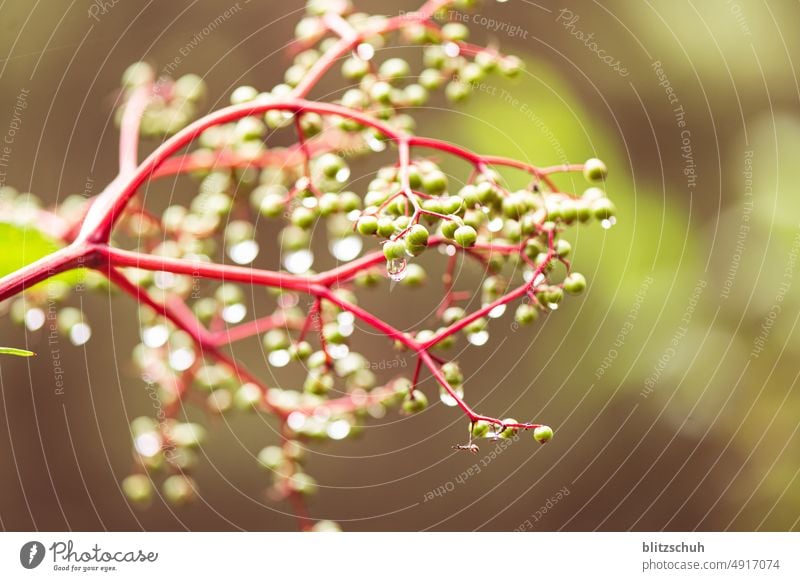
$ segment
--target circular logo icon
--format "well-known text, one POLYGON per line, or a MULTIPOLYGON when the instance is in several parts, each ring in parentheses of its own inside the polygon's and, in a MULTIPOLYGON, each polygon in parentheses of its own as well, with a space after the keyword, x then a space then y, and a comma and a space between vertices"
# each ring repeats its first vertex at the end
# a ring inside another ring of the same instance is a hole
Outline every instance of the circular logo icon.
POLYGON ((20 561, 23 567, 27 569, 33 569, 40 565, 45 556, 45 548, 43 544, 37 541, 30 541, 23 545, 20 551, 20 561))

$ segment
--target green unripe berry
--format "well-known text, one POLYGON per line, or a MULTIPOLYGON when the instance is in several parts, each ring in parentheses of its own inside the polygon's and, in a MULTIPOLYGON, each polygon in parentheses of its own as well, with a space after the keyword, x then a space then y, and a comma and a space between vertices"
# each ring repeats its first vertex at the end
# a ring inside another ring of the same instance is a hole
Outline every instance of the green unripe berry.
POLYGON ((419 77, 419 84, 426 89, 431 91, 439 89, 442 85, 444 81, 442 73, 438 70, 434 68, 429 68, 422 71, 419 77))
POLYGON ((408 62, 400 58, 390 58, 382 63, 379 68, 379 75, 384 78, 394 80, 405 77, 409 74, 410 70, 408 62))
POLYGON ((472 226, 464 225, 457 228, 454 234, 455 241, 462 247, 471 247, 477 242, 477 232, 472 226))
POLYGON ((273 218, 281 216, 284 210, 286 203, 284 196, 282 196, 276 193, 267 193, 262 199, 259 205, 259 210, 262 215, 266 217, 271 217, 273 218))
POLYGON ((405 257, 406 246, 402 240, 388 240, 383 245, 383 252, 386 259, 389 260, 401 259, 405 257))
POLYGON ((403 411, 409 414, 417 413, 422 411, 428 406, 428 400, 424 393, 415 389, 414 392, 403 402, 402 407, 403 411))
POLYGON ((419 84, 411 84, 403 89, 404 100, 408 105, 418 107, 424 105, 428 99, 428 90, 419 84))
POLYGON ((555 250, 558 255, 563 258, 570 254, 572 248, 570 243, 566 240, 562 239, 557 239, 555 246, 555 250))
POLYGON ((533 438, 542 445, 550 441, 553 437, 553 430, 548 426, 539 426, 533 430, 533 438))
POLYGON ((121 486, 126 497, 132 502, 138 504, 146 504, 151 500, 153 491, 152 483, 149 477, 143 474, 135 474, 127 477, 122 481, 121 486))
POLYGON ((234 393, 234 403, 237 408, 241 410, 246 411, 258 406, 262 399, 262 393, 258 386, 252 383, 245 383, 234 393))
POLYGON ((479 420, 473 424, 471 428, 471 432, 473 437, 482 438, 488 436, 493 429, 493 424, 487 421, 483 420, 479 420))
POLYGON ((422 224, 414 224, 405 235, 407 242, 416 246, 427 246, 429 235, 428 230, 422 224))
POLYGON ((283 463, 285 458, 283 451, 279 446, 272 445, 264 448, 259 452, 257 458, 260 465, 269 470, 277 470, 283 463))
POLYGON ((475 84, 483 80, 485 76, 485 70, 475 63, 468 63, 460 69, 459 77, 464 81, 471 84, 475 84))
POLYGON ((339 211, 340 207, 339 195, 332 192, 326 192, 319 198, 318 205, 319 212, 321 216, 326 217, 339 211))
POLYGON ((231 95, 230 100, 232 105, 238 105, 255 100, 259 93, 253 86, 240 86, 235 89, 231 95))
POLYGON ((361 80, 369 71, 369 64, 368 62, 356 57, 350 57, 342 64, 342 73, 345 78, 353 80, 361 80))
POLYGON ((297 472, 288 478, 288 484, 292 491, 293 491, 304 496, 308 496, 316 493, 318 487, 315 479, 308 475, 302 472, 297 472))
POLYGON ((202 100, 206 93, 206 85, 203 79, 199 76, 195 74, 186 74, 176 80, 174 86, 174 90, 176 97, 195 102, 202 100))
POLYGON ((545 297, 548 303, 556 304, 560 303, 563 299, 564 293, 562 289, 558 287, 550 287, 546 292, 545 297))
POLYGON ((563 287, 566 292, 576 295, 584 291, 587 285, 585 277, 581 274, 576 272, 572 272, 563 280, 563 287))
POLYGON ((122 83, 124 87, 132 88, 141 86, 154 81, 155 77, 155 73, 153 69, 148 63, 142 62, 136 62, 127 67, 122 76, 122 83))
POLYGON ((376 234, 378 231, 378 219, 374 216, 370 215, 361 216, 358 220, 357 227, 358 231, 363 235, 368 236, 376 234))
POLYGON ((520 73, 523 67, 522 61, 513 55, 504 57, 499 63, 500 72, 505 76, 509 78, 514 78, 520 73))
POLYGON ((447 381, 452 386, 463 384, 464 378, 463 374, 461 371, 459 365, 455 362, 448 362, 443 365, 441 369, 442 373, 447 381))
POLYGON ((460 307, 450 307, 445 310, 442 316, 442 320, 446 325, 450 325, 460 320, 464 317, 465 313, 464 309, 460 307))
POLYGON ((281 329, 271 329, 265 333, 262 340, 263 346, 268 353, 276 350, 287 349, 290 345, 290 340, 286 332, 281 329))
POLYGON ((382 237, 388 238, 393 235, 396 231, 395 223, 393 219, 389 217, 383 217, 378 220, 378 224, 377 233, 382 237))
POLYGON ((445 91, 447 98, 456 103, 464 102, 469 96, 471 91, 470 85, 464 81, 454 80, 447 84, 445 91))
POLYGON ((184 475, 171 475, 165 479, 162 485, 162 491, 166 499, 171 503, 175 505, 182 505, 194 499, 195 495, 196 485, 193 479, 184 475))
POLYGON ((384 81, 377 81, 370 89, 370 97, 375 101, 381 103, 390 103, 393 90, 392 86, 388 83, 384 81))
POLYGON ((454 238, 456 230, 460 227, 460 223, 455 219, 451 219, 443 222, 440 228, 441 233, 445 238, 452 239, 454 238))
POLYGON ((444 39, 452 41, 465 41, 469 35, 469 30, 463 23, 455 22, 449 22, 443 26, 441 32, 444 39))
POLYGON ((539 314, 537 309, 533 306, 529 304, 520 304, 517 308, 515 314, 515 319, 518 324, 525 325, 535 322, 539 314))
POLYGON ((347 213, 356 210, 361 209, 362 205, 361 198, 355 193, 351 191, 343 191, 338 194, 339 206, 341 211, 347 213))
POLYGON ((604 162, 596 158, 591 158, 585 162, 583 172, 585 178, 591 182, 595 182, 603 180, 607 177, 608 171, 604 162))
POLYGON ((308 229, 313 225, 316 218, 316 213, 313 209, 307 208, 304 206, 299 206, 292 211, 291 218, 292 224, 302 229, 308 229))
POLYGON ((317 160, 316 164, 325 177, 334 179, 340 171, 346 167, 344 160, 338 155, 331 153, 327 153, 320 156, 317 160))
POLYGON ((444 193, 447 189, 448 182, 447 177, 441 170, 434 170, 423 176, 422 180, 423 186, 427 192, 434 195, 438 195, 444 193))
POLYGON ((304 360, 308 358, 312 354, 313 350, 312 346, 306 341, 301 341, 291 345, 289 348, 290 354, 293 359, 300 360, 304 360))
MULTIPOLYGON (((514 437, 518 432, 518 428, 512 427, 504 427, 498 434, 500 438, 506 439, 510 439, 514 437)), ((506 426, 509 424, 516 424, 519 422, 513 418, 505 418, 503 421, 503 425, 506 426)))
POLYGON ((613 217, 616 213, 616 209, 613 203, 607 198, 601 198, 592 202, 591 209, 594 216, 599 220, 604 220, 613 217))
POLYGON ((303 386, 305 392, 315 395, 326 395, 334 387, 334 379, 330 374, 317 372, 319 371, 314 370, 308 374, 303 386))

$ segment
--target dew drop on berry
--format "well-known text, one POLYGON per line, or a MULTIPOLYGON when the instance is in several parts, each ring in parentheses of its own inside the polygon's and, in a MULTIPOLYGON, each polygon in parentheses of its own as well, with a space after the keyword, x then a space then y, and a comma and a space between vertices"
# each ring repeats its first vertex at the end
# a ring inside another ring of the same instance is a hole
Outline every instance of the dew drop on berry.
POLYGON ((233 303, 235 304, 228 305, 223 308, 222 315, 223 320, 228 323, 233 323, 233 324, 241 322, 245 317, 247 313, 247 309, 245 305, 241 303, 233 303))
POLYGON ((467 338, 469 342, 473 345, 477 346, 481 346, 485 345, 488 341, 489 337, 489 333, 484 330, 474 333, 470 334, 467 338))
POLYGON ((290 414, 287 419, 287 424, 291 429, 296 431, 300 430, 305 426, 307 419, 306 415, 300 412, 296 411, 290 414))
POLYGON ((340 183, 344 183, 350 178, 351 172, 348 167, 344 167, 337 172, 335 176, 335 180, 340 183))
POLYGON ((259 254, 259 246, 257 242, 253 240, 245 240, 228 247, 228 255, 231 260, 237 264, 242 265, 246 265, 252 263, 259 254))
POLYGON ((362 43, 357 46, 356 51, 357 56, 364 61, 368 61, 372 59, 375 53, 375 49, 371 44, 367 43, 362 43))
POLYGON ((489 222, 487 227, 489 231, 495 233, 501 231, 503 227, 504 223, 503 219, 499 217, 493 219, 489 222))
POLYGON ((302 274, 308 271, 314 263, 314 255, 310 250, 304 249, 293 251, 293 252, 286 253, 283 260, 285 268, 290 272, 294 274, 302 274))
POLYGON ((443 45, 445 54, 449 57, 454 58, 460 55, 460 49, 459 45, 453 42, 448 42, 443 45))
POLYGON ((268 360, 271 366, 279 368, 285 367, 290 361, 291 357, 289 351, 284 349, 280 349, 271 352, 268 357, 268 360))
POLYGON ((499 318, 504 314, 506 310, 506 304, 502 304, 495 307, 489 311, 488 316, 491 318, 499 318))
POLYGON ((394 259, 387 261, 387 274, 390 279, 396 282, 403 280, 407 274, 407 261, 403 258, 398 259, 394 259))
POLYGON ((554 311, 558 309, 559 307, 558 303, 554 303, 550 302, 552 303, 547 303, 547 307, 551 310, 554 311))
MULTIPOLYGON (((440 394, 439 392, 440 401, 445 405, 449 407, 454 407, 458 405, 457 401, 447 390, 440 386, 440 394)), ((463 386, 457 386, 452 389, 458 396, 458 397, 463 399, 464 393, 463 386)))
POLYGON ((345 358, 349 353, 349 347, 344 344, 340 344, 336 345, 332 345, 328 346, 328 352, 332 359, 339 360, 345 358))
POLYGON ((607 230, 609 229, 616 224, 616 218, 612 216, 612 217, 605 219, 604 218, 601 222, 601 226, 602 228, 607 230))
POLYGON ((329 424, 326 431, 329 437, 334 440, 341 440, 347 437, 352 429, 348 420, 340 419, 329 424))
POLYGON ((377 153, 382 152, 387 148, 386 143, 382 140, 374 136, 370 136, 367 140, 367 144, 372 151, 377 153))
POLYGON ((141 329, 141 337, 144 344, 150 348, 159 348, 166 344, 169 337, 169 331, 166 325, 155 325, 141 329))
POLYGON ((329 248, 332 255, 337 259, 341 261, 348 262, 356 258, 361 253, 363 246, 363 242, 360 236, 353 235, 331 241, 329 248))
POLYGON ((169 363, 171 368, 177 371, 186 371, 192 366, 195 360, 195 355, 192 349, 185 347, 172 350, 169 355, 169 363))

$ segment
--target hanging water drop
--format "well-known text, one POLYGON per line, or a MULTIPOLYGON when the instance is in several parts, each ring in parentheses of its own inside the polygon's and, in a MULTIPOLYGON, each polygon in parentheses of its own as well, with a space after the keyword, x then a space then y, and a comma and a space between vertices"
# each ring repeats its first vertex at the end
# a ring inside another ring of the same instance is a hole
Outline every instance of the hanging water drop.
POLYGON ((283 261, 285 268, 290 272, 294 274, 302 274, 308 271, 314 263, 314 255, 310 250, 304 249, 291 252, 285 254, 283 261))
POLYGON ((403 258, 398 259, 394 259, 387 261, 386 269, 388 277, 393 281, 398 282, 404 279, 407 274, 407 261, 403 258))
MULTIPOLYGON (((457 401, 444 387, 440 387, 440 401, 445 405, 449 407, 454 407, 458 405, 457 401)), ((463 399, 464 393, 463 386, 459 386, 453 387, 453 390, 459 398, 463 399)))

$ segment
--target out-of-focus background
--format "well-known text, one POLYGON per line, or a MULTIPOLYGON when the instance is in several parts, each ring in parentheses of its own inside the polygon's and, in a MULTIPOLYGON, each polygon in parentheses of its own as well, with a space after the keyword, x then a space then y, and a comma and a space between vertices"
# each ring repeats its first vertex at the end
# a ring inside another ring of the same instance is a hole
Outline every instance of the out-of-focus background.
MULTIPOLYGON (((361 438, 314 446, 308 468, 324 488, 311 505, 315 516, 341 521, 347 530, 783 530, 800 528, 800 408, 798 319, 800 230, 800 107, 798 3, 737 0, 628 2, 511 2, 485 2, 465 18, 476 42, 494 42, 525 60, 527 72, 514 82, 491 78, 465 107, 454 109, 439 98, 418 113, 418 132, 546 165, 601 156, 611 169, 607 187, 619 209, 618 224, 606 232, 595 225, 572 232, 576 248, 574 264, 589 279, 589 290, 532 328, 514 330, 508 317, 494 322, 488 346, 456 349, 468 378, 467 399, 486 413, 543 421, 556 429, 554 442, 541 448, 526 437, 498 451, 487 442, 476 457, 451 451, 464 438, 465 422, 455 410, 437 404, 421 415, 404 419, 392 413, 369 424, 361 438)), ((132 464, 127 420, 153 411, 146 389, 128 360, 138 339, 138 319, 128 299, 84 293, 77 298, 92 323, 94 337, 85 347, 59 346, 65 386, 59 393, 47 337, 2 324, 0 342, 41 351, 37 359, 0 361, 0 526, 4 529, 287 530, 295 526, 285 507, 262 494, 268 481, 252 456, 277 439, 271 427, 252 417, 207 418, 210 433, 196 477, 202 488, 202 501, 178 510, 157 501, 144 511, 131 510, 117 486, 132 464)), ((244 83, 269 90, 289 63, 285 50, 303 3, 250 1, 102 2, 38 0, 0 4, 0 131, 8 148, 1 181, 54 202, 71 193, 96 194, 115 174, 117 134, 110 113, 123 68, 141 58, 174 73, 199 72, 210 85, 209 109, 226 102, 232 88, 244 83)), ((434 305, 439 288, 434 277, 422 293, 375 291, 364 304, 411 328, 434 305)), ((412 363, 371 339, 365 354, 409 374, 412 363)), ((364 11, 393 14, 416 7, 412 2, 358 2, 364 11)), ((480 284, 479 273, 460 272, 463 286, 480 284)), ((334 74, 313 96, 338 88, 334 74)))

